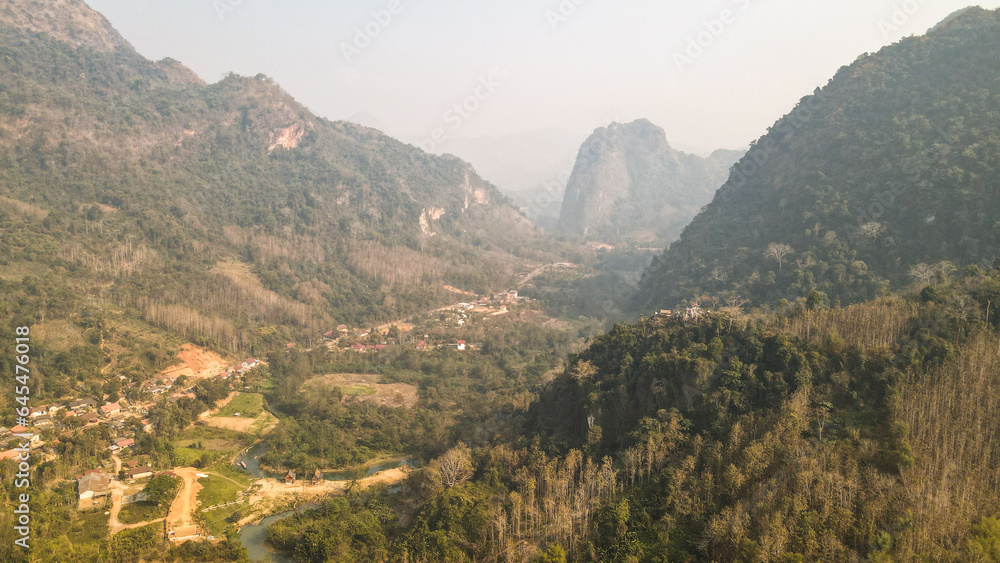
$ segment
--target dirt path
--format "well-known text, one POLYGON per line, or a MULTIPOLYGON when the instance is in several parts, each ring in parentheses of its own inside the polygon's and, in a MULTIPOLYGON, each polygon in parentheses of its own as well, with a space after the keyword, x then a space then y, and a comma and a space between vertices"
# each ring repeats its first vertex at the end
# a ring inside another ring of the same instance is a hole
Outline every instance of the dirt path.
POLYGON ((123 493, 121 489, 116 487, 111 490, 112 500, 112 507, 110 511, 109 526, 110 535, 114 536, 125 527, 118 521, 118 516, 122 507, 123 493))
POLYGON ((198 538, 201 534, 194 516, 197 505, 197 495, 202 487, 198 482, 197 470, 193 468, 177 468, 172 472, 182 479, 183 484, 181 489, 171 505, 166 521, 168 535, 172 541, 181 541, 198 538))

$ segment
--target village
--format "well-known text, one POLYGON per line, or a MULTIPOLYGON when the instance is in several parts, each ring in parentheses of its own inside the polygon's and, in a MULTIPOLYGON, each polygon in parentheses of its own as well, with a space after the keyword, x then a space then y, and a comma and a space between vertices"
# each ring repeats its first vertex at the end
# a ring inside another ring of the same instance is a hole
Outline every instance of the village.
MULTIPOLYGON (((77 510, 84 512, 108 508, 109 526, 112 535, 124 529, 137 526, 122 524, 116 519, 123 507, 147 501, 143 485, 162 475, 184 479, 183 470, 156 470, 138 459, 128 459, 141 436, 155 434, 155 425, 149 418, 150 411, 159 404, 196 398, 194 383, 206 379, 236 382, 261 365, 260 359, 252 358, 228 366, 222 358, 191 345, 185 345, 180 355, 183 362, 142 383, 129 383, 124 386, 125 394, 137 399, 118 398, 114 401, 85 397, 31 407, 24 424, 8 428, 0 427, 0 436, 9 447, 26 440, 30 445, 31 455, 43 461, 54 459, 57 455, 57 446, 93 428, 99 428, 106 437, 111 466, 101 466, 84 471, 75 477, 78 499, 77 510)), ((12 448, 0 453, 0 459, 15 459, 19 452, 12 448)), ((170 537, 180 539, 188 536, 172 534, 168 533, 170 537)), ((203 537, 198 532, 189 537, 203 537)), ((166 516, 155 521, 167 520, 166 516)))
MULTIPOLYGON (((105 440, 104 453, 96 463, 75 476, 78 512, 105 515, 110 534, 155 523, 163 523, 165 536, 172 542, 213 539, 229 524, 245 524, 291 502, 344 491, 347 487, 399 482, 406 476, 407 466, 390 467, 357 481, 329 481, 318 471, 304 479, 291 470, 280 476, 251 475, 241 457, 277 423, 277 419, 263 408, 260 394, 239 391, 263 362, 253 357, 235 363, 194 344, 184 344, 178 354, 180 362, 139 383, 116 375, 119 392, 96 394, 31 407, 23 422, 10 428, 0 427, 0 438, 8 449, 0 453, 0 459, 15 459, 20 453, 16 448, 27 440, 33 457, 43 462, 58 457, 59 446, 95 430, 105 440), (141 439, 158 435, 152 412, 158 407, 189 404, 199 398, 197 385, 203 381, 222 383, 229 396, 210 405, 188 429, 172 440, 179 466, 165 467, 137 449, 141 439), (171 501, 158 513, 147 507, 151 488, 163 478, 169 478, 178 487, 171 501), (236 504, 247 510, 237 522, 227 521, 236 504)), ((477 296, 452 287, 448 289, 469 299, 398 321, 364 329, 341 325, 322 334, 323 346, 337 353, 375 354, 392 347, 409 347, 419 352, 450 349, 462 353, 476 350, 478 344, 453 336, 482 322, 521 311, 532 301, 513 289, 490 296, 477 296)), ((372 392, 358 399, 412 407, 417 398, 415 386, 382 383, 347 374, 331 384, 345 388, 366 387, 372 392)), ((537 274, 549 268, 573 268, 570 263, 544 265, 520 275, 521 288, 537 274)))
MULTIPOLYGON (((429 341, 428 336, 418 337, 410 335, 417 326, 427 329, 442 327, 458 329, 470 326, 485 319, 509 314, 514 306, 531 303, 531 299, 519 294, 519 289, 512 288, 504 292, 488 296, 480 296, 449 286, 449 291, 466 296, 472 299, 429 311, 413 317, 380 325, 371 329, 351 328, 343 324, 322 334, 322 340, 328 349, 342 349, 358 353, 375 353, 385 350, 390 344, 390 340, 410 346, 419 351, 428 351, 450 347, 459 351, 474 350, 476 345, 461 339, 429 341)), ((529 271, 523 272, 518 276, 518 288, 523 288, 541 273, 550 270, 576 270, 578 266, 569 262, 558 262, 538 266, 529 271)), ((288 343, 289 348, 295 347, 295 343, 288 343)))

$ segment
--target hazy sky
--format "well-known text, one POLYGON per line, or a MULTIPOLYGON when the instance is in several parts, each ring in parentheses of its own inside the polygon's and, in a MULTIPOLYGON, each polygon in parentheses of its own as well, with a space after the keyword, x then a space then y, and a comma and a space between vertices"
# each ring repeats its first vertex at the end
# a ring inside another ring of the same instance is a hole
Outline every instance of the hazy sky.
MULTIPOLYGON (((672 144, 697 151, 747 145, 806 94, 827 81, 838 68, 903 37, 921 33, 968 2, 956 0, 608 0, 86 0, 106 16, 141 53, 151 59, 177 58, 211 83, 230 71, 248 75, 266 73, 319 115, 342 120, 363 112, 376 116, 389 133, 411 140, 429 138, 437 129, 454 138, 504 134, 552 128, 581 133, 612 122, 645 117, 664 128, 672 144)), ((978 3, 996 9, 1000 0, 978 3)))

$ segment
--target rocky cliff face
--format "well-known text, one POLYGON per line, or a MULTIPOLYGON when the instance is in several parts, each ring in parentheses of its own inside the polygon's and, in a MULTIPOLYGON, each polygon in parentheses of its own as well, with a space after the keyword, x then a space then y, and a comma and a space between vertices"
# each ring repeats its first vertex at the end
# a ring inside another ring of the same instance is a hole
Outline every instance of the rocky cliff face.
POLYGON ((718 151, 706 159, 673 149, 667 141, 664 131, 645 119, 628 124, 613 123, 609 127, 596 130, 581 148, 575 168, 568 184, 560 215, 560 230, 569 234, 594 238, 668 242, 674 239, 703 206, 710 202, 717 188, 725 182, 730 167, 742 154, 737 151, 718 151))

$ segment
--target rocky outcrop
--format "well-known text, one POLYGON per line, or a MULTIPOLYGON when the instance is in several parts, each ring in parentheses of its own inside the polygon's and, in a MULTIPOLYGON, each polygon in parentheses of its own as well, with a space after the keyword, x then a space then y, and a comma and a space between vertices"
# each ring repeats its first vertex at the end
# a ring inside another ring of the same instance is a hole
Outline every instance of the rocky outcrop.
POLYGON ((717 188, 725 182, 730 167, 743 154, 737 151, 718 151, 706 159, 673 149, 667 141, 664 131, 645 119, 628 124, 613 123, 609 127, 598 129, 582 146, 573 172, 568 184, 560 215, 560 230, 568 234, 609 240, 624 239, 668 241, 676 237, 702 207, 710 202, 717 188))

